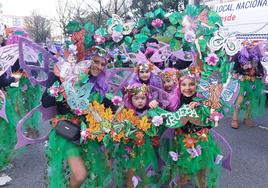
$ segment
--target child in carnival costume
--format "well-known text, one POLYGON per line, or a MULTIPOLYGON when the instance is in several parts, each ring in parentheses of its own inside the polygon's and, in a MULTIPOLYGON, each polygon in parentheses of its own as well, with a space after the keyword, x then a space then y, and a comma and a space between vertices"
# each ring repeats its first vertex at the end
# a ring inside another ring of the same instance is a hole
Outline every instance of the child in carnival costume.
POLYGON ((260 58, 257 47, 254 47, 252 43, 247 46, 243 47, 241 51, 234 57, 235 64, 234 65, 233 77, 239 80, 240 84, 240 88, 239 95, 236 102, 233 112, 232 128, 236 129, 240 126, 238 124, 239 114, 238 116, 240 110, 245 111, 244 124, 247 126, 253 126, 252 118, 257 115, 261 115, 264 111, 265 103, 265 96, 262 92, 263 88, 262 78, 264 74, 263 68, 260 62, 260 58))
MULTIPOLYGON (((209 131, 210 126, 207 127, 195 125, 189 122, 188 122, 178 130, 179 134, 174 138, 177 140, 178 144, 179 157, 176 163, 179 169, 180 176, 179 185, 185 185, 187 177, 191 176, 197 179, 196 185, 200 187, 213 187, 217 186, 218 178, 218 170, 219 165, 215 163, 215 161, 219 153, 220 153, 219 148, 209 131)), ((200 104, 192 99, 196 96, 197 88, 197 81, 194 75, 185 75, 180 78, 179 86, 181 93, 180 101, 182 106, 184 104, 188 104, 190 108, 195 108, 200 104)))
MULTIPOLYGON (((165 120, 164 124, 172 130, 176 132, 169 135, 174 135, 171 146, 168 146, 168 151, 169 157, 162 157, 165 161, 166 165, 163 173, 167 173, 166 170, 172 171, 172 175, 171 178, 175 178, 171 181, 176 181, 176 184, 180 187, 188 183, 188 180, 193 178, 195 185, 202 188, 209 187, 217 187, 219 179, 218 175, 221 167, 220 162, 222 157, 218 146, 211 134, 210 135, 209 128, 214 125, 206 120, 203 124, 200 118, 202 111, 198 109, 204 104, 195 101, 197 94, 197 82, 196 75, 184 70, 179 80, 180 96, 180 104, 176 113, 176 114, 181 110, 179 109, 187 107, 197 112, 193 113, 199 116, 195 116, 195 120, 182 118, 171 125, 169 121, 165 120), (179 179, 175 177, 179 175, 179 179)), ((157 108, 155 109, 158 113, 171 114, 157 108)), ((160 152, 163 153, 164 149, 160 152)), ((161 144, 165 143, 160 142, 161 144)))
POLYGON ((159 76, 154 73, 154 65, 149 62, 141 61, 137 63, 135 70, 135 74, 130 78, 129 85, 135 83, 140 83, 145 84, 150 86, 148 87, 153 86, 159 88, 161 88, 161 83, 159 83, 159 76))
MULTIPOLYGON (((132 187, 135 180, 139 182, 144 186, 149 184, 156 183, 153 175, 149 175, 149 171, 157 172, 157 150, 159 143, 159 137, 154 134, 150 133, 150 128, 148 123, 146 127, 140 127, 144 132, 140 131, 136 132, 136 139, 133 146, 132 144, 126 146, 129 150, 130 155, 126 165, 127 171, 127 175, 126 179, 127 187, 132 187)), ((138 83, 133 83, 126 88, 126 93, 124 96, 124 103, 127 108, 133 110, 135 115, 142 119, 148 115, 147 113, 150 108, 149 103, 151 100, 150 94, 149 87, 144 84, 138 83)))

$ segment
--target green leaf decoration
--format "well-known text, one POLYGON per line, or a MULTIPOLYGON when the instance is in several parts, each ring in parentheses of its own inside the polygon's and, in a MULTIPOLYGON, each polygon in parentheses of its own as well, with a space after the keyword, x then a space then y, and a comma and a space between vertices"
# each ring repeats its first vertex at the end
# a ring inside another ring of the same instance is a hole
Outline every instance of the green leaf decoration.
POLYGON ((59 95, 56 99, 56 101, 61 102, 59 101, 63 101, 63 95, 59 95))
POLYGON ((132 42, 132 38, 128 36, 124 38, 124 42, 126 45, 130 45, 132 42))
POLYGON ((165 16, 166 14, 166 13, 163 9, 159 8, 160 9, 157 9, 153 12, 154 16, 159 17, 157 18, 161 18, 165 16))
POLYGON ((179 12, 175 12, 173 13, 169 16, 169 20, 172 25, 176 25, 178 22, 179 24, 179 22, 182 18, 182 14, 179 13, 179 12))
POLYGON ((111 99, 115 96, 111 93, 106 93, 105 97, 110 100, 113 100, 111 99))
POLYGON ((125 132, 126 137, 132 137, 130 136, 134 134, 132 133, 134 133, 138 130, 136 129, 135 128, 129 121, 126 121, 126 125, 125 132))
POLYGON ((201 52, 205 52, 206 50, 207 45, 205 40, 199 39, 198 42, 199 43, 201 52))
POLYGON ((174 26, 169 26, 168 28, 167 26, 166 32, 163 34, 166 36, 173 37, 176 32, 176 27, 174 26))
POLYGON ((136 33, 135 38, 138 43, 142 43, 146 42, 146 41, 148 38, 148 36, 142 33, 138 34, 137 35, 136 33))
POLYGON ((112 140, 111 136, 109 135, 111 134, 106 134, 103 139, 103 143, 106 148, 112 140))
POLYGON ((93 44, 93 42, 92 35, 85 34, 84 39, 84 43, 85 49, 89 49, 93 44))
POLYGON ((139 43, 135 42, 137 41, 133 41, 132 46, 131 44, 131 48, 132 52, 139 52, 137 51, 141 48, 140 47, 139 43))
POLYGON ((94 33, 94 26, 91 22, 87 22, 84 27, 86 31, 91 32, 89 33, 94 33))
POLYGON ((157 129, 153 124, 150 130, 149 128, 148 132, 147 130, 146 133, 147 135, 153 137, 153 136, 157 136, 157 129))
POLYGON ((123 31, 123 27, 120 25, 118 25, 114 27, 113 30, 120 33, 123 31))
POLYGON ((114 124, 113 127, 114 131, 118 134, 123 130, 124 126, 124 124, 122 123, 117 123, 119 124, 114 124))
POLYGON ((95 31, 95 34, 99 34, 103 36, 104 38, 107 34, 106 29, 102 27, 101 27, 95 31))
POLYGON ((106 23, 109 27, 113 22, 113 19, 111 18, 109 18, 106 23))
POLYGON ((87 128, 87 126, 84 122, 83 120, 80 126, 81 127, 81 131, 82 130, 87 128))
POLYGON ((150 35, 151 33, 150 29, 146 26, 142 28, 140 32, 141 33, 146 35, 150 35))
POLYGON ((178 40, 173 38, 174 39, 171 39, 170 43, 170 47, 172 51, 176 51, 180 49, 181 47, 181 46, 178 40))
POLYGON ((101 103, 103 100, 102 96, 98 93, 92 93, 89 97, 89 102, 98 101, 96 102, 101 103))
POLYGON ((83 84, 88 83, 86 82, 90 79, 89 78, 88 74, 84 73, 80 73, 79 77, 82 83, 85 83, 83 84))
POLYGON ((154 18, 155 17, 154 13, 150 12, 149 12, 144 15, 144 16, 148 18, 154 18))
POLYGON ((72 33, 80 31, 82 28, 82 26, 79 22, 75 21, 71 21, 67 24, 66 29, 68 34, 72 34, 72 33))
POLYGON ((217 23, 221 25, 222 27, 222 20, 220 16, 215 12, 213 11, 209 11, 208 16, 208 23, 209 25, 213 25, 217 23))
POLYGON ((145 19, 138 19, 137 24, 137 28, 139 28, 143 27, 146 23, 145 19))

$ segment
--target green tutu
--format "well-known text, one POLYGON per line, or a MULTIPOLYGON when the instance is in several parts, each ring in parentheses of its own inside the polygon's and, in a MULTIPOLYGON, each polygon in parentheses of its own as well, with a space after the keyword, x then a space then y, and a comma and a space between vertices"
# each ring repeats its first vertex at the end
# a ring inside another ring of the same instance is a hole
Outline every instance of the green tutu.
POLYGON ((9 164, 12 157, 12 156, 16 142, 16 127, 15 127, 17 122, 14 121, 12 114, 14 114, 14 109, 10 104, 10 98, 7 98, 6 101, 6 112, 8 121, 7 123, 4 119, 0 118, 0 163, 0 170, 2 170, 5 166, 9 164))
POLYGON ((48 169, 49 187, 53 188, 60 187, 68 187, 68 180, 66 180, 66 172, 68 171, 66 162, 67 164, 67 159, 71 157, 80 157, 82 152, 81 147, 62 137, 56 134, 55 130, 53 129, 50 134, 49 137, 48 141, 48 145, 46 149, 46 153, 48 160, 48 169))
POLYGON ((210 133, 203 133, 201 134, 195 133, 187 135, 185 134, 177 135, 175 138, 178 144, 177 150, 179 154, 179 157, 176 163, 180 174, 187 175, 191 177, 197 178, 197 174, 202 170, 206 170, 206 177, 207 187, 218 187, 219 177, 219 173, 221 168, 221 164, 219 161, 216 165, 216 159, 220 154, 220 150, 217 144, 214 139, 210 133), (196 142, 192 145, 190 144, 196 142))
POLYGON ((240 87, 239 96, 243 96, 244 98, 242 103, 240 106, 240 111, 241 109, 244 113, 245 112, 251 113, 251 116, 254 117, 264 114, 265 110, 265 105, 266 97, 264 93, 262 92, 264 88, 264 84, 263 84, 261 79, 256 78, 255 81, 251 81, 247 80, 241 81, 240 79, 240 87))

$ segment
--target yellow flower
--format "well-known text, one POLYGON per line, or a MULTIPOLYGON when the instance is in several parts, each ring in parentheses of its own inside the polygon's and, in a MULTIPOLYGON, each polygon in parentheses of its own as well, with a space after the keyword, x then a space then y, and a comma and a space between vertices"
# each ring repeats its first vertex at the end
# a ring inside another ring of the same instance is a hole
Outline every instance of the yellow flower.
POLYGON ((147 116, 143 116, 141 120, 139 120, 138 128, 144 130, 142 131, 147 131, 151 126, 151 125, 148 121, 148 120, 147 116))

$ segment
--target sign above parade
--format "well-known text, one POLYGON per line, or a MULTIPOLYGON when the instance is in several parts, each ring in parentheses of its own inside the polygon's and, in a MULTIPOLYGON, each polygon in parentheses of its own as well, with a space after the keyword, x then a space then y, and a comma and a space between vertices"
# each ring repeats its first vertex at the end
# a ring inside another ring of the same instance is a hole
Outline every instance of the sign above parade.
POLYGON ((267 25, 268 9, 268 4, 267 0, 243 0, 225 1, 213 0, 204 3, 207 5, 220 15, 222 19, 224 26, 227 27, 229 32, 250 33, 256 33, 260 34, 267 33, 267 29, 268 29, 267 25))

